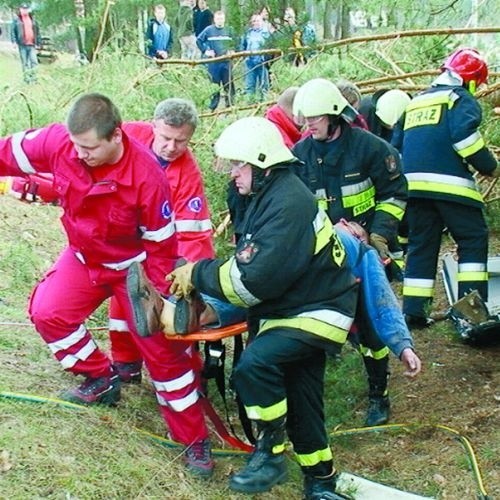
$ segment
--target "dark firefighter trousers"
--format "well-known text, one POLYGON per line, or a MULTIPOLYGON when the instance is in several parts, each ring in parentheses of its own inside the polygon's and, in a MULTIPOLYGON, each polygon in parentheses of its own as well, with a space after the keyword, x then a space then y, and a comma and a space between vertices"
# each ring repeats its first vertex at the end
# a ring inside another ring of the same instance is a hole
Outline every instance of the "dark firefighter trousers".
MULTIPOLYGON (((440 200, 413 198, 409 200, 407 209, 409 226, 409 243, 405 278, 435 280, 443 230, 447 227, 457 246, 458 264, 477 263, 487 264, 488 254, 488 231, 482 209, 463 204, 440 200)), ((417 316, 424 316, 431 301, 430 297, 417 296, 404 293, 403 313, 417 316)), ((459 276, 458 281, 458 297, 460 298, 476 288, 485 302, 488 297, 488 279, 461 281, 459 276)))
MULTIPOLYGON (((323 395, 326 354, 324 350, 298 339, 287 336, 291 330, 284 328, 276 328, 257 336, 244 351, 233 373, 234 385, 245 407, 256 406, 267 408, 286 399, 287 403, 286 428, 297 456, 315 454, 330 447, 325 427, 323 395)), ((330 474, 332 469, 332 459, 303 468, 304 473, 320 476, 330 474)))

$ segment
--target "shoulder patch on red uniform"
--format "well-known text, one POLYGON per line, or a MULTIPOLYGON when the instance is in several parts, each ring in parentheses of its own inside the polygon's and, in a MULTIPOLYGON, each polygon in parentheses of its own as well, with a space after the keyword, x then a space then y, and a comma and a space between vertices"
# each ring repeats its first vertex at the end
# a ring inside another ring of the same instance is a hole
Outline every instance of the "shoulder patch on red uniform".
POLYGON ((197 213, 201 212, 202 208, 202 201, 200 197, 194 197, 189 200, 187 204, 190 211, 197 213))
POLYGON ((256 254, 259 250, 259 248, 254 242, 246 243, 244 247, 236 253, 236 260, 241 263, 246 264, 250 263, 253 259, 256 254))
POLYGON ((165 201, 162 206, 161 209, 161 213, 163 218, 167 219, 171 218, 172 212, 170 205, 168 201, 165 201))
POLYGON ((394 155, 390 155, 385 158, 386 168, 389 173, 393 173, 396 172, 397 168, 397 161, 394 155))

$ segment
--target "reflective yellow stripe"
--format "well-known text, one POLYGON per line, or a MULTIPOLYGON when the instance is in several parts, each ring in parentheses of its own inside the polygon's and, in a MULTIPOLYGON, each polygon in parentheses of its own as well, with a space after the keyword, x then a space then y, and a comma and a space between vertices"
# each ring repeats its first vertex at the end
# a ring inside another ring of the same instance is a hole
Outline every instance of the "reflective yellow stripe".
POLYGON ((405 210, 399 207, 394 205, 394 204, 382 202, 377 204, 375 210, 378 211, 383 211, 391 215, 397 219, 397 220, 401 221, 404 215, 405 210))
POLYGON ((263 321, 259 330, 259 334, 274 328, 294 328, 302 330, 324 338, 330 341, 336 342, 343 345, 346 341, 348 329, 344 329, 313 318, 303 318, 295 317, 293 318, 286 318, 266 320, 263 321))
POLYGON ((481 202, 483 201, 481 193, 471 188, 453 185, 445 183, 440 183, 429 181, 415 181, 409 180, 408 185, 409 191, 419 191, 434 192, 442 194, 445 193, 472 199, 481 202))
POLYGON ((434 289, 423 288, 407 286, 403 286, 403 295, 406 296, 410 296, 421 297, 430 298, 434 296, 434 289))
POLYGON ((222 291, 229 302, 240 307, 249 307, 257 304, 262 301, 251 294, 241 281, 241 275, 234 257, 232 257, 219 268, 219 277, 222 291))
POLYGON ((389 351, 388 347, 383 347, 382 349, 375 351, 369 348, 362 345, 359 346, 360 353, 361 353, 363 357, 369 357, 378 360, 382 359, 388 356, 390 351, 389 351))
POLYGON ((319 210, 314 220, 313 224, 315 231, 316 238, 314 254, 318 254, 329 242, 333 233, 333 225, 331 221, 324 210, 319 210))
POLYGON ((249 419, 254 420, 271 421, 284 416, 287 412, 287 400, 283 398, 283 400, 275 404, 265 408, 257 405, 255 406, 245 406, 246 413, 249 419))
POLYGON ((458 154, 464 158, 466 158, 472 155, 478 151, 485 147, 485 143, 482 137, 480 137, 476 142, 465 148, 458 150, 457 151, 458 154))
POLYGON ((342 203, 345 208, 351 208, 357 205, 366 204, 364 203, 374 199, 375 195, 375 188, 373 185, 368 188, 356 194, 342 196, 342 203))
POLYGON ((427 95, 418 96, 413 99, 406 108, 406 112, 418 109, 424 108, 436 105, 446 105, 450 110, 454 104, 454 100, 450 99, 451 92, 445 90, 445 93, 439 93, 427 95))
POLYGON ((457 275, 457 281, 463 282, 468 281, 488 281, 488 272, 472 271, 464 271, 462 272, 458 272, 457 275))
POLYGON ((284 452, 285 450, 285 444, 283 443, 284 444, 274 445, 272 448, 272 453, 275 454, 279 454, 284 452))
POLYGON ((316 451, 312 453, 306 454, 296 454, 297 461, 301 466, 310 467, 316 465, 321 462, 332 461, 333 457, 330 447, 324 448, 326 449, 316 451))

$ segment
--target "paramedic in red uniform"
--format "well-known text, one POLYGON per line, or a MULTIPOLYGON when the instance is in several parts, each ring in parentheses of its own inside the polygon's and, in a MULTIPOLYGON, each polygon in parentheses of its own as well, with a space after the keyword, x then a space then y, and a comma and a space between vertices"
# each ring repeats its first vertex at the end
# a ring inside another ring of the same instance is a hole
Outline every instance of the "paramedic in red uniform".
MULTIPOLYGON (((85 378, 80 385, 61 394, 63 399, 84 404, 115 404, 120 398, 120 380, 108 357, 100 350, 83 323, 103 301, 114 295, 125 311, 128 324, 133 324, 125 281, 128 266, 134 262, 144 262, 148 276, 161 290, 166 291, 164 274, 172 269, 178 254, 168 186, 165 176, 151 152, 129 137, 122 128, 119 111, 108 98, 100 94, 82 95, 73 105, 67 119, 67 125, 53 124, 41 129, 20 132, 0 140, 0 175, 16 176, 44 172, 52 172, 63 211, 61 219, 68 238, 68 245, 33 292, 29 307, 30 316, 37 330, 64 369, 85 378)), ((191 344, 167 339, 162 335, 142 339, 132 330, 132 336, 141 353, 152 379, 161 413, 167 424, 172 438, 186 446, 185 458, 188 469, 197 475, 209 476, 213 469, 209 441, 198 392, 199 382, 191 344)))
MULTIPOLYGON (((170 197, 178 248, 178 255, 190 261, 194 261, 215 256, 212 238, 212 229, 209 210, 204 190, 201 171, 193 154, 188 147, 189 142, 196 129, 199 120, 197 111, 193 103, 187 100, 178 98, 170 98, 159 103, 156 108, 152 122, 125 122, 122 127, 127 134, 151 150, 157 158, 165 174, 170 190, 170 197)), ((139 349, 131 339, 124 313, 117 300, 113 298, 110 304, 110 317, 109 324, 112 359, 122 382, 140 383, 141 379, 142 357, 139 349)))

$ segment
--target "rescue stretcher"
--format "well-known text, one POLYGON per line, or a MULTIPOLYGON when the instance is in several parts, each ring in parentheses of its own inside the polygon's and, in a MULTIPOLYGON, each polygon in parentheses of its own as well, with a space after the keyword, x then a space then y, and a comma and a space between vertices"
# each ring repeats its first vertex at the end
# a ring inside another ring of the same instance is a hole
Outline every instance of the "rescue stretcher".
POLYGON ((500 256, 489 257, 488 262, 489 279, 488 284, 488 301, 484 302, 475 291, 458 300, 458 284, 457 280, 458 264, 452 254, 444 254, 442 261, 442 275, 448 301, 451 307, 449 315, 461 339, 470 343, 490 343, 500 340, 500 256))

